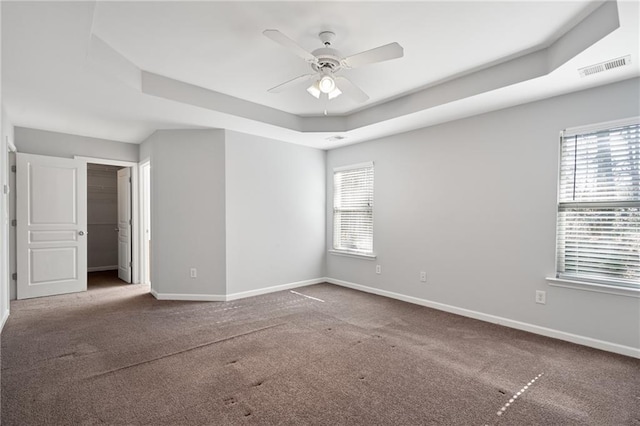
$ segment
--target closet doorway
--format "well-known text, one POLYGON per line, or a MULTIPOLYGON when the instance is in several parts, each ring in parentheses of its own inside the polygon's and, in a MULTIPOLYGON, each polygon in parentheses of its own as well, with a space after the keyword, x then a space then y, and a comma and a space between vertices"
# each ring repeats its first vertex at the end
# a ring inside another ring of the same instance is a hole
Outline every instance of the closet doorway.
POLYGON ((127 283, 132 283, 132 207, 131 168, 122 166, 91 163, 87 162, 87 272, 108 271, 117 271, 118 278, 127 283))
POLYGON ((92 196, 88 195, 87 207, 88 211, 87 221, 88 225, 87 254, 88 265, 87 272, 98 271, 111 271, 104 274, 116 276, 125 283, 141 283, 140 251, 143 238, 140 222, 139 184, 140 180, 138 163, 126 161, 92 157, 76 156, 73 158, 86 162, 87 172, 91 169, 101 170, 102 178, 87 178, 87 190, 102 191, 101 195, 96 195, 95 202, 91 200, 92 196), (104 240, 109 242, 102 251, 104 240), (102 206, 106 211, 99 211, 102 206), (95 227, 95 235, 91 230, 95 227))

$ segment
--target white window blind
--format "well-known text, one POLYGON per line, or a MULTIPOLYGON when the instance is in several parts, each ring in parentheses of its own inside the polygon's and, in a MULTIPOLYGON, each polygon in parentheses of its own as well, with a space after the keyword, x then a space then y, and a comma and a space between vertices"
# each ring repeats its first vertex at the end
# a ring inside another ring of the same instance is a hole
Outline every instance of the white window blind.
POLYGON ((603 130, 592 130, 582 133, 562 133, 557 231, 557 263, 558 277, 583 280, 636 288, 640 287, 640 125, 636 123, 613 126, 603 130))
POLYGON ((344 251, 360 254, 373 254, 373 198, 374 168, 373 163, 365 163, 356 165, 334 169, 334 241, 333 246, 335 250, 344 251))

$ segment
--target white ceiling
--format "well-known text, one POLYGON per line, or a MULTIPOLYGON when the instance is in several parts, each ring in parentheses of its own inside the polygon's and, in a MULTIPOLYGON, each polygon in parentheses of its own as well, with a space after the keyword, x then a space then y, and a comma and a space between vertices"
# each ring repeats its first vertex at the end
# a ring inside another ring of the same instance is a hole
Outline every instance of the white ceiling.
POLYGON ((638 1, 618 1, 619 28, 604 29, 611 18, 602 13, 601 2, 568 1, 540 2, 505 1, 497 2, 157 2, 2 2, 2 63, 3 105, 14 125, 137 143, 159 128, 226 128, 321 148, 329 148, 616 81, 640 75, 638 1), (311 70, 304 61, 262 35, 263 29, 278 29, 310 51, 321 46, 317 33, 327 29, 338 34, 333 46, 346 56, 397 40, 405 48, 403 58, 342 72, 372 97, 366 104, 357 104, 343 95, 327 104, 328 116, 322 116, 325 104, 307 94, 303 87, 278 94, 267 93, 267 89, 311 70), (581 79, 575 69, 631 53, 633 65, 581 79), (572 42, 570 33, 575 27, 575 34, 599 34, 596 40, 572 42), (538 65, 564 55, 556 66, 536 72, 538 65), (325 138, 339 133, 347 138, 341 142, 327 142, 325 138), (548 57, 534 56, 548 47, 548 57))

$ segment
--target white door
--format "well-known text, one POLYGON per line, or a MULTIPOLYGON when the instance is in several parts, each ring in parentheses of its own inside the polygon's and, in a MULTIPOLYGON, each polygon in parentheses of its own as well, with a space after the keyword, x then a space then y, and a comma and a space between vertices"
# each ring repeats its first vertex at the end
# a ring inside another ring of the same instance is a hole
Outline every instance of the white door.
POLYGON ((131 169, 128 167, 118 170, 117 184, 118 200, 118 275, 120 279, 131 284, 132 271, 131 264, 132 253, 131 226, 131 169))
POLYGON ((77 160, 17 153, 16 157, 17 175, 16 188, 17 228, 16 232, 17 254, 17 298, 21 299, 83 291, 87 290, 87 243, 86 162, 77 160))

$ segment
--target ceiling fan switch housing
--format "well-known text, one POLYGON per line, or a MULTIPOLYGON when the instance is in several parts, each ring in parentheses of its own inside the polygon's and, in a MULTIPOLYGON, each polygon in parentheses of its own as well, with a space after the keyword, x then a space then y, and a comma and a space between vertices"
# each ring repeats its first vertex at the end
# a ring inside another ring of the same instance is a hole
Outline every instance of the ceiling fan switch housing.
POLYGON ((334 32, 329 31, 324 31, 319 33, 319 37, 322 42, 325 46, 328 46, 332 44, 335 39, 336 36, 334 32))

